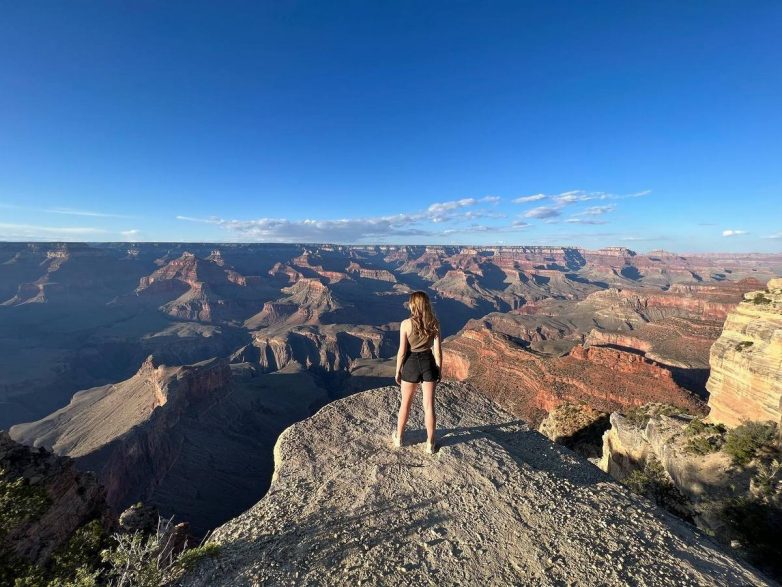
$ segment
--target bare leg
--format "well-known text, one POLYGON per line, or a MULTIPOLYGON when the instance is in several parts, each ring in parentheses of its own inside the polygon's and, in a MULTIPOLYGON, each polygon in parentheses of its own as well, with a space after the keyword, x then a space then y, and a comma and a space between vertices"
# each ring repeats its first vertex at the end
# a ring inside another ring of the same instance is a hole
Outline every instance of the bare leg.
POLYGON ((401 439, 407 422, 412 401, 418 386, 417 383, 408 382, 403 380, 401 383, 401 403, 398 417, 397 434, 398 438, 401 439))
POLYGON ((422 382, 423 396, 423 404, 425 415, 425 422, 427 431, 427 435, 429 442, 434 443, 435 441, 436 419, 434 397, 437 382, 422 382))

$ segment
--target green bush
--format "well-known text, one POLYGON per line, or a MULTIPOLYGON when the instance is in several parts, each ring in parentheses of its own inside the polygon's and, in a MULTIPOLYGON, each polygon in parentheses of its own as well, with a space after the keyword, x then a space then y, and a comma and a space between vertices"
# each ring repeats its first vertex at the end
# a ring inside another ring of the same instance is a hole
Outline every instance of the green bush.
POLYGON ((684 409, 672 405, 649 403, 641 406, 632 408, 626 412, 625 417, 630 423, 639 428, 645 428, 651 418, 661 415, 672 416, 682 415, 689 413, 684 409))
POLYGON ((776 433, 776 427, 775 423, 747 422, 727 432, 723 450, 733 457, 735 464, 746 465, 762 451, 775 449, 776 433))
POLYGON ((720 437, 700 435, 689 439, 685 447, 686 451, 692 454, 705 455, 719 451, 723 444, 720 437))
POLYGON ((208 543, 201 546, 185 550, 178 559, 177 563, 185 571, 189 571, 201 560, 207 556, 214 557, 218 555, 220 550, 219 545, 212 543, 208 543))
POLYGON ((80 572, 83 576, 91 570, 98 568, 101 562, 100 553, 108 544, 108 537, 100 521, 95 519, 80 527, 72 534, 67 543, 53 554, 51 562, 51 574, 56 577, 63 578, 72 578, 76 580, 80 572))
POLYGON ((650 457, 644 465, 643 469, 637 469, 633 471, 623 480, 624 484, 634 492, 654 500, 658 505, 662 505, 665 497, 674 489, 673 484, 658 459, 650 457))
POLYGON ((705 423, 701 418, 694 418, 683 430, 684 435, 689 438, 685 446, 685 451, 693 454, 704 455, 719 451, 724 443, 725 428, 720 424, 705 423))
POLYGON ((181 576, 183 572, 191 568, 205 556, 218 556, 219 546, 215 544, 203 544, 195 548, 178 551, 172 551, 168 543, 175 529, 171 519, 160 518, 157 530, 147 537, 139 532, 113 534, 116 545, 102 552, 101 557, 108 566, 107 576, 115 587, 157 587, 162 584, 168 584, 181 576))
POLYGON ((740 352, 754 345, 753 341, 740 341, 735 347, 736 352, 740 352))
POLYGON ((38 519, 48 508, 50 501, 43 487, 39 485, 31 485, 23 476, 12 479, 8 478, 6 471, 0 468, 0 537, 26 521, 38 519))
POLYGON ((752 298, 752 302, 755 304, 767 304, 772 303, 770 299, 766 298, 763 292, 759 292, 755 294, 756 295, 752 298))

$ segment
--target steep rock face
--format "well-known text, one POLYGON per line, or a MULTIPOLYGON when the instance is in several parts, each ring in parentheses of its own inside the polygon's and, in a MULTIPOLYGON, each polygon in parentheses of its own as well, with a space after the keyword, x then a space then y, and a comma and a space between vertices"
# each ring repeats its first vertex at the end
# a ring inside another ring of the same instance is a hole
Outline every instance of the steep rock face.
POLYGON ((691 437, 685 431, 692 418, 686 415, 666 415, 660 412, 661 406, 650 406, 651 417, 643 424, 616 412, 610 415, 610 428, 603 434, 603 447, 599 467, 616 479, 623 480, 635 471, 641 471, 650 460, 658 462, 673 485, 686 499, 684 503, 672 503, 675 510, 691 518, 697 526, 726 543, 730 543, 730 536, 721 513, 723 505, 732 498, 750 495, 754 476, 758 473, 756 466, 746 468, 734 464, 731 457, 721 450, 702 454, 687 449, 691 437))
POLYGON ((721 336, 712 347, 710 355, 711 372, 707 385, 709 392, 710 421, 722 423, 728 426, 736 426, 747 420, 772 421, 780 425, 782 414, 782 279, 769 280, 766 290, 755 291, 745 294, 745 299, 727 316, 721 336))
POLYGON ((378 280, 393 283, 397 283, 397 280, 393 273, 385 269, 375 269, 362 267, 359 263, 352 261, 348 264, 346 271, 349 273, 355 273, 361 278, 378 280))
POLYGON ((3 545, 15 555, 28 561, 40 564, 45 563, 56 549, 65 543, 76 528, 95 518, 101 519, 106 529, 110 526, 111 520, 103 489, 97 482, 94 475, 77 471, 71 459, 56 456, 42 448, 34 449, 17 443, 4 431, 0 431, 0 474, 4 480, 14 480, 22 476, 31 487, 44 489, 48 502, 42 515, 34 519, 29 519, 0 537, 3 545))
POLYGON ((438 387, 439 449, 433 456, 421 451, 423 421, 419 404, 415 402, 404 447, 394 450, 389 442, 399 399, 398 386, 369 390, 329 404, 313 416, 285 430, 275 445, 275 474, 269 493, 252 508, 216 530, 210 540, 222 544, 219 558, 205 560, 183 580, 183 585, 340 585, 377 584, 542 585, 581 584, 708 585, 767 584, 764 578, 688 525, 635 496, 577 455, 546 440, 465 383, 445 382, 438 387))
MULTIPOLYGON (((141 300, 150 299, 161 304, 160 309, 170 316, 186 320, 196 320, 204 322, 229 321, 245 318, 260 306, 259 298, 264 299, 270 293, 257 278, 248 278, 227 265, 220 251, 216 250, 203 259, 190 252, 184 252, 181 256, 166 263, 150 275, 141 278, 135 292, 141 300)), ((122 300, 127 302, 127 296, 122 300)))
POLYGON ((602 436, 609 426, 609 415, 582 403, 563 403, 549 413, 539 426, 539 432, 554 442, 566 446, 585 457, 594 459, 602 455, 602 436))
POLYGON ((255 502, 264 490, 271 472, 271 459, 262 457, 268 454, 278 433, 288 424, 308 415, 312 407, 322 405, 327 399, 325 391, 317 386, 309 374, 290 369, 267 375, 258 374, 251 365, 229 365, 227 359, 215 359, 189 366, 167 367, 148 359, 135 376, 122 382, 77 393, 68 406, 37 422, 15 426, 10 431, 14 438, 29 445, 52 447, 57 453, 75 457, 80 467, 95 471, 106 490, 109 503, 116 513, 139 500, 158 507, 165 516, 176 515, 190 522, 195 532, 202 533, 255 502))
POLYGON ((568 401, 583 401, 604 412, 609 412, 654 401, 669 403, 699 412, 704 409, 698 399, 675 383, 670 371, 638 354, 613 348, 576 346, 565 356, 549 356, 525 350, 506 335, 488 330, 464 330, 459 336, 446 340, 443 352, 443 377, 470 381, 512 413, 537 425, 549 411, 568 401))
POLYGON ((258 363, 265 372, 275 371, 284 367, 291 362, 295 362, 307 368, 317 366, 326 371, 349 370, 353 363, 359 359, 380 359, 392 356, 398 345, 398 332, 383 330, 371 327, 354 327, 347 325, 306 325, 275 333, 263 331, 255 334, 251 343, 237 350, 231 357, 231 362, 247 362, 258 363))
POLYGON ((253 329, 283 324, 294 325, 313 323, 319 323, 323 315, 341 307, 327 284, 322 283, 319 278, 312 278, 302 277, 291 285, 280 290, 287 296, 273 302, 266 302, 260 312, 245 321, 244 326, 253 329))

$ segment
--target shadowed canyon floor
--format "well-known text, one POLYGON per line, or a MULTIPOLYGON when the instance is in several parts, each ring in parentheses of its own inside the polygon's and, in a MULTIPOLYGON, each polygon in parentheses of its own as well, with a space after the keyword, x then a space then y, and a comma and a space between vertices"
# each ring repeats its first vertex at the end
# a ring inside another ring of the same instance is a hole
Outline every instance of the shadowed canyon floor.
POLYGON ((424 438, 420 398, 416 398, 403 448, 393 449, 389 441, 399 403, 399 387, 382 387, 336 401, 282 433, 275 447, 275 473, 269 493, 251 509, 217 529, 211 540, 223 544, 219 558, 206 560, 183 581, 183 585, 344 585, 373 584, 414 585, 770 585, 762 575, 728 554, 705 535, 633 494, 575 453, 554 444, 499 407, 466 383, 446 382, 437 389, 439 448, 435 455, 424 454, 420 443, 424 438))

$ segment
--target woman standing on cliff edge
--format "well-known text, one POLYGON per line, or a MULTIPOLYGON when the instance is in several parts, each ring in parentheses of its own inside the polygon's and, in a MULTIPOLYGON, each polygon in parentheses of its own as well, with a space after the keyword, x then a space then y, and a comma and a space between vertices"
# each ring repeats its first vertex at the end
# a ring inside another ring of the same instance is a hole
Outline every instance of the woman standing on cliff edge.
POLYGON ((441 378, 442 352, 441 348, 440 325, 432 309, 428 295, 422 291, 415 291, 410 294, 408 305, 411 313, 411 317, 403 320, 400 327, 400 344, 397 356, 396 382, 401 385, 401 403, 398 418, 397 430, 392 434, 392 441, 395 447, 402 446, 404 429, 408 419, 411 403, 419 382, 423 389, 423 403, 427 433, 427 440, 424 447, 427 453, 433 454, 435 450, 435 436, 436 422, 434 396, 436 386, 441 378))

